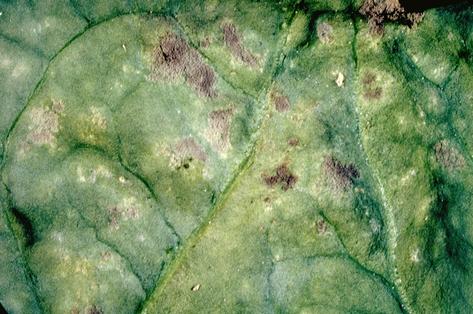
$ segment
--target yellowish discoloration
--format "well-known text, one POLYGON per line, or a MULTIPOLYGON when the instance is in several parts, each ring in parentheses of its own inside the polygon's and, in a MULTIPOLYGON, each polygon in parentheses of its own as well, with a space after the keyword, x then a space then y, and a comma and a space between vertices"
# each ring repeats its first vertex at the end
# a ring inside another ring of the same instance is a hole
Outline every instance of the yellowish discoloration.
POLYGON ((82 183, 96 183, 97 179, 102 178, 111 179, 113 176, 112 172, 105 166, 103 165, 98 165, 96 168, 91 171, 87 170, 85 170, 80 166, 77 167, 76 172, 78 181, 82 183))
POLYGON ((107 121, 102 112, 96 107, 94 106, 90 109, 92 114, 91 118, 91 122, 100 129, 104 130, 107 126, 107 121))
POLYGON ((412 181, 411 181, 416 175, 417 171, 414 169, 410 169, 405 175, 401 177, 400 181, 402 185, 407 185, 412 183, 412 181))
POLYGON ((52 101, 51 106, 33 107, 29 113, 29 117, 31 122, 28 128, 30 130, 22 149, 24 153, 29 150, 31 145, 39 145, 37 146, 45 145, 51 148, 56 148, 56 136, 60 129, 59 117, 64 109, 64 104, 60 101, 52 101))
POLYGON ((211 112, 208 117, 208 127, 205 133, 206 138, 212 145, 214 149, 223 155, 229 150, 231 146, 230 139, 230 135, 231 121, 235 111, 233 107, 228 107, 230 108, 216 110, 211 112))
POLYGON ((13 69, 11 73, 11 77, 15 79, 25 76, 29 71, 31 67, 24 63, 18 63, 13 69))

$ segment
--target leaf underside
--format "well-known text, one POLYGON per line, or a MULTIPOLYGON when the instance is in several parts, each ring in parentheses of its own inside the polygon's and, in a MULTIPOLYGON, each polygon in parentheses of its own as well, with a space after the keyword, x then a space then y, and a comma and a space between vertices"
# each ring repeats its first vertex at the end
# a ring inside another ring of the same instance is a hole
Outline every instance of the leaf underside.
POLYGON ((471 313, 473 309, 473 123, 473 8, 462 6, 428 10, 416 26, 386 23, 380 33, 359 12, 361 1, 197 1, 48 1, 0 1, 0 175, 0 307, 10 313, 410 313, 471 313))

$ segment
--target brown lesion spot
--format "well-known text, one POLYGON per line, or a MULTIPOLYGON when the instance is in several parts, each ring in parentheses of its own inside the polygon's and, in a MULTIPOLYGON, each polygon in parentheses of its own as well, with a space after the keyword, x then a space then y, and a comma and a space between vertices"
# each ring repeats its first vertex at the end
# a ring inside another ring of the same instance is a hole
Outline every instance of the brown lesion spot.
POLYGON ((465 163, 465 159, 457 149, 450 143, 446 140, 439 141, 434 147, 436 160, 444 167, 449 170, 454 170, 459 169, 464 167, 465 163))
POLYGON ((298 146, 300 142, 298 138, 296 137, 293 137, 289 138, 287 143, 288 143, 289 146, 294 147, 298 146))
POLYGON ((285 95, 281 92, 275 89, 273 89, 270 94, 270 99, 274 106, 278 112, 285 112, 289 110, 291 106, 288 96, 285 95))
POLYGON ((182 168, 187 169, 190 167, 190 163, 196 160, 203 162, 206 162, 207 158, 207 155, 202 146, 195 141, 194 139, 189 137, 190 138, 185 138, 176 143, 172 149, 172 164, 177 170, 182 168))
POLYGON ((373 72, 368 72, 363 75, 363 76, 361 81, 363 86, 363 97, 369 100, 377 100, 381 98, 382 94, 382 89, 380 86, 376 86, 376 76, 373 72))
POLYGON ((162 38, 159 46, 155 48, 155 53, 154 55, 156 64, 166 68, 163 74, 172 78, 176 77, 184 72, 187 63, 187 59, 189 54, 190 48, 186 41, 182 38, 174 34, 170 33, 162 38))
POLYGON ((325 235, 327 233, 328 227, 328 226, 325 220, 323 219, 318 219, 316 222, 316 228, 317 234, 321 235, 325 235))
POLYGON ((383 24, 387 21, 395 21, 412 27, 421 21, 423 17, 423 13, 417 12, 407 12, 398 0, 365 0, 360 10, 360 13, 368 18, 368 22, 373 33, 381 35, 384 30, 383 24))
POLYGON ((52 100, 51 109, 51 111, 58 115, 60 115, 64 110, 64 105, 63 101, 59 100, 52 100))
POLYGON ((298 177, 289 170, 287 164, 282 164, 275 169, 274 175, 262 174, 262 178, 265 184, 270 187, 273 187, 279 184, 284 192, 293 188, 298 181, 298 177))
POLYGON ((325 22, 323 22, 317 25, 317 35, 321 42, 324 44, 330 43, 333 39, 333 27, 329 24, 325 22))
POLYGON ((375 74, 371 72, 366 72, 362 79, 362 81, 363 85, 367 86, 372 84, 376 80, 376 76, 375 74))
POLYGON ((213 41, 209 38, 211 37, 204 37, 200 42, 200 47, 204 48, 208 48, 212 42, 213 41))
POLYGON ((119 227, 119 221, 120 213, 117 207, 112 207, 108 209, 109 216, 108 218, 109 226, 113 229, 117 230, 119 227))
POLYGON ((235 111, 233 107, 228 108, 215 110, 209 113, 208 120, 207 138, 212 145, 218 152, 225 153, 230 147, 230 136, 231 122, 235 111))
POLYGON ((346 189, 352 187, 356 179, 360 177, 359 171, 357 169, 354 164, 350 163, 349 164, 345 164, 340 161, 333 156, 327 156, 323 163, 323 168, 328 177, 331 179, 334 185, 338 189, 346 189))
POLYGON ((366 89, 364 93, 365 98, 372 100, 376 100, 381 98, 382 94, 382 88, 380 87, 375 87, 367 89, 366 89))
POLYGON ((232 22, 226 22, 221 25, 221 27, 223 34, 223 39, 225 44, 230 50, 233 56, 242 62, 248 65, 253 67, 257 65, 257 60, 255 56, 246 49, 243 46, 240 39, 240 36, 237 31, 236 27, 232 22))
POLYGON ((87 314, 102 314, 104 313, 102 309, 96 305, 92 305, 87 311, 87 314))
POLYGON ((101 257, 102 261, 106 262, 107 261, 111 260, 112 256, 112 253, 109 251, 105 251, 101 253, 101 257))
POLYGON ((155 81, 162 80, 173 80, 181 76, 185 78, 186 82, 194 88, 200 94, 206 97, 212 97, 217 96, 214 87, 216 79, 215 74, 212 68, 204 62, 202 58, 197 51, 193 48, 182 38, 173 33, 166 33, 154 50, 153 59, 154 57, 150 79, 155 81))

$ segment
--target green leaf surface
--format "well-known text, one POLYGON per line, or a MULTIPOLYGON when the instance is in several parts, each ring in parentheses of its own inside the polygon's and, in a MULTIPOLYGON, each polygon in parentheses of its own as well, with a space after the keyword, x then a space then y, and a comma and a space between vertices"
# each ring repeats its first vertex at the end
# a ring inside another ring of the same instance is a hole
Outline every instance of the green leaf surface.
POLYGON ((361 1, 206 1, 60 1, 0 2, 0 159, 2 184, 0 190, 0 305, 9 313, 469 313, 473 311, 473 193, 472 62, 473 8, 464 6, 428 10, 415 27, 387 22, 381 35, 357 12, 361 1))

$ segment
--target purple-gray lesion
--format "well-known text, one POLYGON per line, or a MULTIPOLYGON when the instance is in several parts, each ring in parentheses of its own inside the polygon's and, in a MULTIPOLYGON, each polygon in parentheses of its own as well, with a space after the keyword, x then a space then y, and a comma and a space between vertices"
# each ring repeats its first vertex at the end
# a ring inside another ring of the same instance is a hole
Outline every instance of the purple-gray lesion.
POLYGON ((269 175, 265 174, 262 175, 263 182, 269 187, 273 187, 280 184, 282 191, 288 191, 289 189, 293 189, 298 180, 298 176, 293 173, 288 167, 285 163, 278 166, 275 170, 273 175, 269 175))
POLYGON ((270 97, 271 101, 274 106, 275 109, 279 112, 285 112, 290 110, 291 106, 291 104, 288 96, 277 90, 272 90, 270 97))
POLYGON ((349 188, 353 186, 356 179, 360 178, 360 173, 354 164, 350 163, 345 164, 340 161, 333 156, 326 156, 323 163, 323 168, 325 173, 331 180, 335 188, 340 189, 345 189, 349 188))
POLYGON ((184 77, 185 81, 197 91, 200 95, 211 98, 217 95, 215 90, 216 76, 214 70, 207 64, 203 60, 199 53, 188 44, 186 40, 174 33, 169 32, 162 37, 154 49, 153 56, 153 63, 151 71, 150 80, 157 81, 175 80, 180 77, 184 77))
POLYGON ((446 140, 442 140, 435 144, 434 148, 436 160, 445 168, 449 170, 454 170, 459 169, 464 167, 465 163, 465 159, 461 154, 455 147, 455 146, 446 140))
POLYGON ((254 67, 257 65, 258 61, 256 57, 242 45, 241 40, 236 27, 232 22, 226 22, 221 25, 221 29, 223 34, 223 39, 225 44, 229 49, 234 57, 243 63, 252 67, 254 67))

